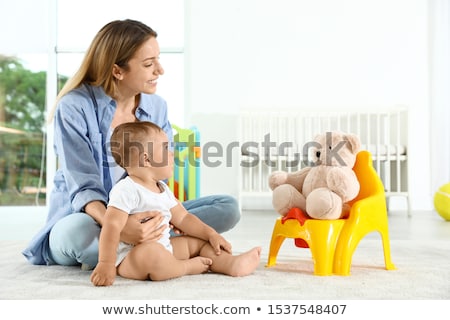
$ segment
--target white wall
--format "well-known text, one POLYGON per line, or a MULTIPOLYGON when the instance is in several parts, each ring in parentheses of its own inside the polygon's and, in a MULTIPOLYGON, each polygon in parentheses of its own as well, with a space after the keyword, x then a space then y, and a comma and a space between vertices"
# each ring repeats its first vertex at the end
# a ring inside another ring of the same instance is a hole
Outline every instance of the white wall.
MULTIPOLYGON (((186 60, 186 105, 192 116, 187 122, 197 124, 202 134, 202 141, 220 141, 225 144, 236 140, 237 136, 234 118, 242 107, 268 108, 285 107, 296 107, 300 108, 358 106, 370 108, 400 104, 409 106, 411 139, 409 155, 411 170, 411 193, 413 210, 432 208, 430 181, 429 133, 428 6, 427 0, 282 0, 278 1, 258 0, 187 0, 186 5, 187 15, 186 60)), ((202 193, 206 194, 222 192, 237 194, 237 181, 238 165, 228 169, 224 163, 220 175, 217 168, 202 167, 202 193)))

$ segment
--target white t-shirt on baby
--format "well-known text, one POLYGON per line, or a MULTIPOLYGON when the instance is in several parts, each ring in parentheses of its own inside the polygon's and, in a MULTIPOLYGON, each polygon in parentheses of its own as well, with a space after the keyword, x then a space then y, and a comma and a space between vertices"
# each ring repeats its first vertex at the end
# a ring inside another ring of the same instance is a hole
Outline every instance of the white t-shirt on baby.
MULTIPOLYGON (((129 177, 127 176, 116 184, 112 189, 110 193, 110 198, 108 206, 113 206, 116 208, 131 214, 148 211, 157 211, 161 212, 164 218, 162 224, 169 224, 171 217, 170 209, 179 204, 174 195, 163 181, 157 182, 163 191, 160 193, 156 193, 149 190, 143 186, 135 182, 129 177)), ((120 242, 117 254, 116 266, 119 265, 126 255, 131 249, 133 245, 120 242)), ((170 228, 166 228, 160 240, 158 240, 166 249, 172 252, 172 247, 170 241, 170 228)))

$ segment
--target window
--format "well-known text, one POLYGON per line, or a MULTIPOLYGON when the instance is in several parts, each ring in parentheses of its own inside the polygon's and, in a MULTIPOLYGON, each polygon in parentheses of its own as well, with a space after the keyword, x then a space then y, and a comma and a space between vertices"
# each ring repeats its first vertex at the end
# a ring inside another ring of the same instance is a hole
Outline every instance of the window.
POLYGON ((45 65, 41 65, 42 69, 36 68, 32 65, 34 58, 39 60, 46 55, 32 54, 24 55, 0 55, 0 205, 39 205, 45 203, 45 159, 43 151, 45 144, 44 128, 45 108, 46 80, 45 65))
POLYGON ((142 21, 157 31, 161 52, 161 62, 165 70, 164 76, 160 78, 158 85, 158 93, 168 101, 170 122, 184 126, 184 0, 129 0, 125 6, 122 0, 80 0, 76 1, 56 0, 23 0, 19 2, 10 2, 2 4, 3 12, 10 12, 0 20, 1 30, 15 30, 6 35, 0 46, 0 206, 18 206, 45 205, 46 195, 50 190, 56 166, 56 161, 52 146, 53 136, 52 127, 46 125, 46 110, 52 107, 57 93, 58 81, 63 81, 72 75, 78 67, 89 44, 96 33, 103 25, 112 20, 129 18, 142 21), (24 5, 29 9, 23 12, 24 5))
POLYGON ((57 5, 56 37, 57 59, 57 71, 60 75, 69 76, 77 69, 85 51, 98 30, 108 22, 117 19, 134 19, 144 22, 158 33, 158 40, 161 51, 161 62, 165 70, 164 76, 160 77, 158 85, 158 94, 165 98, 169 106, 169 117, 171 121, 182 126, 184 121, 184 14, 184 0, 131 0, 125 4, 120 0, 99 0, 95 1, 89 0, 70 1, 58 0, 57 5))

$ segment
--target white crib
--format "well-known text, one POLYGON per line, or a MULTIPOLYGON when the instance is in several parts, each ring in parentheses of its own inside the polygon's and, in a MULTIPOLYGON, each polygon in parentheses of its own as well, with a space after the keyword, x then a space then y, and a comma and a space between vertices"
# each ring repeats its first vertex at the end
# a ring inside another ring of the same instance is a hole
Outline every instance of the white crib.
POLYGON ((365 111, 356 109, 340 110, 276 110, 242 109, 239 116, 241 154, 240 179, 240 197, 243 208, 253 201, 245 201, 252 198, 254 203, 267 203, 267 199, 271 199, 271 191, 268 186, 268 175, 275 170, 296 171, 306 165, 307 155, 303 154, 303 148, 306 143, 313 140, 316 134, 332 130, 337 130, 357 134, 361 140, 362 148, 371 152, 375 168, 383 182, 385 188, 388 206, 390 197, 395 196, 405 197, 408 214, 410 210, 410 204, 408 182, 408 113, 406 107, 397 107, 387 109, 377 108, 365 111))

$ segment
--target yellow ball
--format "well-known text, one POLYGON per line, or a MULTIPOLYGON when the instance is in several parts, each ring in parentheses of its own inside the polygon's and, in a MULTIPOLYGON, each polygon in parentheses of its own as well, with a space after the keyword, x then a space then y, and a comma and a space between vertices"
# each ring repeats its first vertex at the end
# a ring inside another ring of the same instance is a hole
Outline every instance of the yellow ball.
POLYGON ((434 206, 439 215, 443 218, 448 221, 450 221, 450 183, 442 185, 435 194, 434 199, 434 206))

